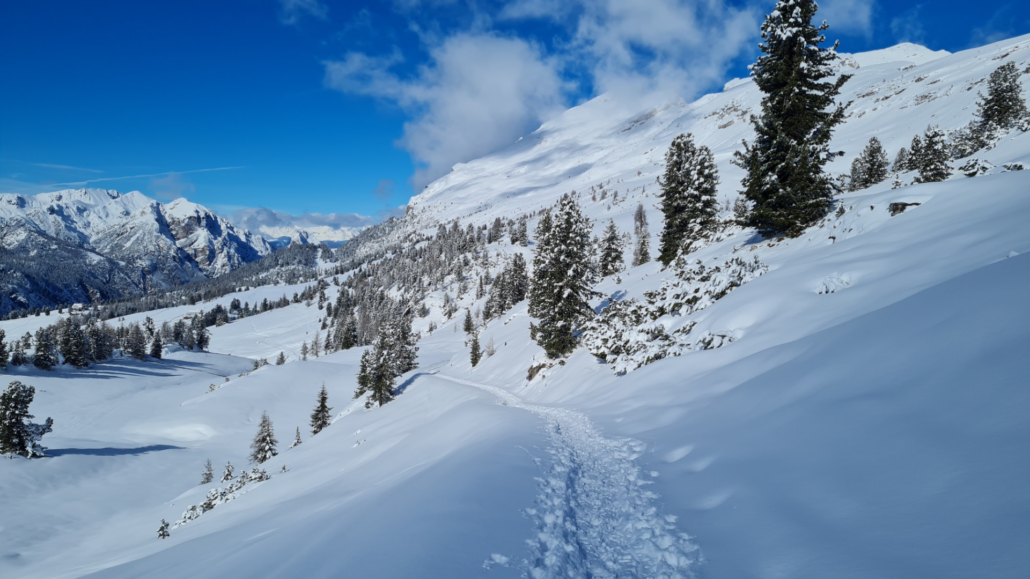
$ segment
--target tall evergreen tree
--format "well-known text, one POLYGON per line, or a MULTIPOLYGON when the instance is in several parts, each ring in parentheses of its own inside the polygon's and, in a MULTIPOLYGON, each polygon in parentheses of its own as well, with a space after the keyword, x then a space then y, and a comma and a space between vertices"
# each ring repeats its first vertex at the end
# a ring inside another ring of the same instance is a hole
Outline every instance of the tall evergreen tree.
POLYGON ((7 344, 5 341, 5 332, 0 328, 0 369, 6 369, 9 361, 9 356, 7 344))
POLYGON ((275 365, 284 365, 286 361, 285 353, 281 350, 276 359, 275 365))
POLYGON ((318 395, 316 407, 311 415, 310 424, 312 431, 312 435, 315 435, 331 424, 331 414, 332 408, 328 406, 328 393, 324 383, 318 395))
POLYGON ((33 360, 33 365, 37 368, 48 371, 53 369, 58 363, 56 350, 51 332, 48 328, 41 328, 36 331, 35 338, 35 346, 33 360))
POLYGON ((207 459, 204 469, 202 472, 202 479, 199 485, 204 485, 213 482, 214 475, 213 466, 210 459, 207 459))
POLYGON ((546 213, 538 230, 529 308, 530 314, 539 319, 539 323, 531 325, 531 334, 548 356, 554 358, 570 353, 577 343, 574 332, 581 321, 592 315, 593 311, 587 300, 594 295, 591 286, 596 277, 591 258, 591 222, 582 213, 574 198, 566 193, 553 210, 553 216, 546 213))
POLYGON ((910 165, 910 155, 908 150, 903 146, 898 152, 893 163, 893 170, 897 173, 902 173, 911 170, 910 165))
POLYGON ((463 330, 466 334, 470 334, 474 332, 475 327, 470 310, 466 308, 466 315, 464 319, 463 326, 463 330))
POLYGON ((52 431, 53 420, 49 417, 42 425, 29 422, 34 416, 28 412, 34 398, 35 388, 14 380, 0 397, 0 454, 19 454, 29 458, 45 456, 46 448, 39 444, 42 436, 52 431))
POLYGON ((988 79, 988 91, 987 95, 980 94, 976 116, 980 123, 989 127, 1008 128, 1021 119, 1027 118, 1028 114, 1026 102, 1022 94, 1022 87, 1020 83, 1020 77, 1021 73, 1013 61, 1009 61, 999 67, 991 73, 988 79))
POLYGON ((223 473, 220 479, 220 483, 226 483, 234 478, 234 468, 228 460, 225 469, 224 467, 223 473))
POLYGON ((275 437, 272 423, 266 411, 262 416, 258 431, 251 445, 252 451, 250 458, 251 462, 259 465, 277 455, 276 445, 278 442, 275 437))
POLYGON ((915 179, 915 183, 923 183, 944 181, 950 176, 951 168, 948 162, 949 154, 944 132, 936 126, 926 128, 919 150, 919 155, 914 159, 919 173, 915 179))
POLYGON ((658 260, 667 265, 671 264, 682 249, 689 251, 689 245, 709 233, 715 228, 718 203, 716 199, 718 176, 712 152, 707 146, 696 147, 691 134, 681 134, 675 138, 666 154, 666 168, 664 178, 660 183, 662 190, 660 202, 664 217, 658 260))
POLYGON ((300 433, 299 427, 297 427, 295 433, 295 439, 289 448, 292 448, 302 444, 302 441, 300 433))
POLYGON ((134 359, 141 360, 145 359, 146 355, 146 342, 142 331, 139 324, 132 324, 125 342, 125 353, 134 359))
POLYGON ((155 333, 153 339, 151 343, 150 352, 150 356, 155 359, 162 359, 162 351, 163 345, 160 333, 155 333))
POLYGON ((609 220, 609 224, 606 227, 602 235, 599 259, 599 276, 604 277, 615 274, 623 270, 624 266, 623 249, 623 241, 618 229, 613 220, 609 220))
POLYGON ((851 173, 851 190, 855 191, 867 188, 886 180, 889 174, 890 164, 887 154, 879 140, 874 135, 861 153, 856 158, 852 164, 851 173))
POLYGON ((412 317, 409 310, 395 315, 386 323, 386 330, 389 344, 391 369, 395 378, 418 367, 417 362, 417 337, 411 332, 412 317))
POLYGON ((638 203, 634 216, 634 234, 636 238, 636 243, 634 251, 632 266, 635 267, 651 261, 649 245, 650 241, 650 236, 646 214, 644 207, 642 203, 638 203))
POLYGON ((77 324, 69 323, 64 329, 61 336, 60 345, 60 350, 61 354, 64 358, 64 362, 71 365, 75 368, 81 369, 89 366, 87 338, 84 332, 77 324))
POLYGON ((470 359, 472 367, 476 367, 482 357, 482 353, 479 342, 477 334, 473 334, 470 343, 470 359))
POLYGON ((372 350, 366 350, 362 356, 359 371, 357 378, 358 387, 355 392, 353 399, 357 399, 366 394, 370 395, 364 406, 369 409, 374 403, 381 406, 394 399, 393 390, 396 376, 391 365, 389 339, 384 333, 380 333, 373 345, 372 350))
POLYGON ((767 16, 762 26, 762 55, 751 68, 752 78, 764 94, 760 116, 752 118, 757 139, 735 155, 735 162, 748 172, 743 181, 743 195, 753 204, 745 222, 765 235, 780 233, 795 237, 824 216, 829 209, 836 186, 822 169, 835 154, 829 151, 829 143, 834 127, 842 121, 846 105, 836 104, 834 99, 850 76, 842 73, 834 82, 837 42, 829 49, 821 47, 828 25, 813 26, 812 21, 818 8, 814 0, 779 0, 773 12, 767 16))
POLYGON ((306 341, 302 343, 300 350, 301 360, 306 362, 309 351, 308 346, 306 341))

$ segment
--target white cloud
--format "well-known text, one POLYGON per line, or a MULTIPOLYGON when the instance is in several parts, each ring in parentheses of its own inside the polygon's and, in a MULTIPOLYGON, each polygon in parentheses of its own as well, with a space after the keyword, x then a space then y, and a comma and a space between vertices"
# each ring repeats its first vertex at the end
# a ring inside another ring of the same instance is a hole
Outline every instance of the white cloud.
POLYGON ((876 1, 868 0, 826 0, 819 4, 819 10, 816 16, 817 20, 825 20, 830 26, 830 32, 837 31, 854 34, 859 34, 869 37, 872 33, 872 16, 876 1))
POLYGON ((441 44, 430 49, 429 60, 412 79, 400 79, 390 68, 401 60, 399 53, 379 58, 352 52, 342 60, 326 62, 326 85, 342 92, 368 95, 394 102, 411 115, 399 144, 411 154, 418 166, 411 182, 416 191, 429 182, 447 173, 454 164, 486 154, 514 141, 564 109, 563 85, 554 62, 542 55, 537 47, 523 40, 488 34, 461 33, 446 38, 441 44))
POLYGON ((321 20, 326 20, 328 17, 328 7, 317 0, 279 0, 281 8, 281 21, 287 25, 294 25, 298 23, 302 15, 306 14, 321 20))
POLYGON ((345 214, 333 213, 329 214, 309 213, 294 215, 261 207, 240 209, 229 215, 230 222, 253 231, 258 231, 263 227, 291 227, 308 228, 319 227, 342 228, 361 228, 374 224, 376 220, 372 217, 356 214, 345 214))
POLYGON ((188 178, 183 177, 182 173, 170 172, 162 176, 151 179, 151 186, 155 198, 166 201, 177 199, 181 197, 186 197, 195 192, 196 188, 194 184, 190 182, 188 178))
POLYGON ((896 41, 901 42, 910 42, 918 44, 922 44, 925 39, 925 31, 923 27, 920 15, 921 4, 892 19, 891 24, 891 31, 896 41))

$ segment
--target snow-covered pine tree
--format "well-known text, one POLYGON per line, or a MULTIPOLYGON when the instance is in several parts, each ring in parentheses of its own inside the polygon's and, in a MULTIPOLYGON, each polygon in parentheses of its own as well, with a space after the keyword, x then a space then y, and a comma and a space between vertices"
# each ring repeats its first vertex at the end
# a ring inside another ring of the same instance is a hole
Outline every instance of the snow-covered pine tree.
POLYGON ((214 477, 213 466, 210 459, 207 459, 204 469, 202 472, 202 481, 198 484, 203 485, 208 484, 212 482, 214 477))
POLYGON ((303 443, 302 442, 299 427, 297 427, 295 433, 295 439, 293 442, 289 447, 289 448, 293 448, 303 443))
POLYGON ((646 213, 642 203, 639 202, 634 214, 634 234, 636 238, 636 242, 633 255, 632 266, 635 267, 649 262, 651 260, 649 247, 650 237, 646 213))
POLYGON ((160 333, 155 333, 151 344, 150 351, 150 356, 155 359, 162 359, 162 351, 163 345, 160 333))
POLYGON ((6 369, 8 364, 9 358, 8 348, 7 344, 5 340, 5 332, 0 328, 0 369, 6 369))
POLYGON ((492 357, 496 352, 496 347, 492 336, 488 341, 483 351, 483 352, 486 357, 492 357))
POLYGON ((744 151, 735 154, 735 163, 747 172, 743 182, 743 195, 752 203, 746 224, 765 235, 782 234, 796 236, 825 215, 829 209, 836 186, 823 170, 826 163, 837 154, 828 150, 833 128, 842 121, 846 105, 834 103, 840 88, 851 76, 837 72, 833 65, 837 58, 837 42, 830 48, 821 47, 828 25, 813 26, 812 22, 818 8, 814 0, 780 0, 762 25, 762 55, 751 68, 751 76, 763 94, 760 115, 751 118, 757 135, 753 143, 744 142, 744 151))
POLYGON ((944 133, 938 126, 927 127, 922 140, 919 156, 917 158, 919 175, 914 179, 916 183, 939 182, 946 180, 951 175, 951 168, 948 162, 950 156, 944 133))
POLYGON ((345 350, 355 347, 358 343, 357 327, 356 322, 353 316, 347 316, 343 325, 343 332, 340 336, 340 348, 345 350))
POLYGON ((395 378, 390 357, 389 339, 384 333, 380 333, 373 345, 373 349, 364 351, 361 359, 359 372, 357 378, 358 387, 355 392, 354 399, 358 399, 365 394, 369 395, 364 407, 369 408, 374 404, 381 406, 393 399, 393 390, 395 378))
POLYGON ((529 314, 539 319, 539 323, 531 325, 531 335, 550 357, 554 358, 570 353, 576 345, 575 329, 582 320, 594 313, 587 300, 595 294, 591 288, 596 276, 591 259, 591 222, 582 213, 575 199, 570 194, 564 194, 550 214, 545 214, 538 227, 537 246, 534 256, 534 269, 530 292, 529 314))
POLYGON ((193 319, 191 325, 193 340, 193 342, 198 350, 204 351, 208 348, 210 340, 210 333, 205 326, 203 316, 203 311, 201 314, 193 319))
POLYGON ((602 235, 599 259, 599 276, 604 277, 618 273, 624 269, 623 246, 623 241, 618 229, 611 218, 602 235))
POLYGON ((258 431, 251 445, 252 451, 250 458, 251 462, 259 465, 277 455, 276 445, 278 442, 275 437, 272 423, 266 411, 262 416, 258 431))
POLYGON ((162 519, 158 530, 157 531, 159 539, 164 539, 170 537, 169 528, 169 523, 164 519, 162 519))
POLYGON ((321 339, 320 332, 316 331, 316 334, 312 341, 310 352, 315 358, 319 358, 321 351, 321 339))
POLYGON ((910 165, 910 155, 908 150, 904 147, 901 147, 896 156, 892 167, 894 172, 901 173, 911 170, 910 165))
POLYGON ((976 116, 979 123, 989 128, 997 127, 1003 129, 1010 128, 1019 120, 1027 118, 1028 114, 1026 102, 1022 94, 1022 87, 1020 83, 1021 72, 1012 60, 998 67, 988 78, 988 90, 987 95, 980 94, 976 116))
POLYGON ((275 365, 281 365, 285 364, 286 360, 285 354, 281 350, 276 359, 275 365))
POLYGON ((332 408, 328 406, 328 393, 324 384, 323 384, 317 398, 316 407, 311 415, 310 424, 312 431, 312 435, 316 435, 325 428, 330 425, 332 408))
POLYGON ((306 362, 309 351, 307 342, 306 341, 302 343, 300 350, 301 360, 306 362))
POLYGON ((855 191, 867 188, 884 181, 888 178, 890 164, 887 154, 879 140, 874 135, 861 153, 857 156, 852 165, 851 174, 851 190, 855 191))
POLYGON ((65 326, 61 335, 60 344, 60 351, 65 363, 79 369, 89 367, 87 338, 82 329, 76 323, 69 323, 65 326))
POLYGON ((664 178, 658 182, 662 189, 660 205, 664 216, 658 260, 667 265, 672 263, 681 250, 689 251, 689 246, 715 229, 718 203, 715 197, 719 180, 712 152, 707 146, 696 147, 691 134, 681 134, 675 138, 666 154, 666 168, 664 178))
POLYGON ((466 315, 464 319, 463 326, 463 330, 466 334, 470 334, 474 332, 475 327, 470 310, 466 308, 466 315))
POLYGON ((48 371, 53 369, 58 363, 56 351, 52 335, 49 328, 41 328, 36 331, 35 338, 35 346, 33 358, 33 365, 37 368, 48 371))
POLYGON ((470 343, 470 359, 472 367, 476 367, 482 357, 480 346, 477 334, 473 334, 470 343))
POLYGON ((227 461, 226 466, 220 479, 220 483, 225 483, 232 480, 234 477, 234 468, 231 463, 227 461))
POLYGON ((132 324, 129 329, 125 344, 125 354, 135 359, 142 360, 146 358, 146 342, 142 331, 139 324, 132 324))
POLYGON ((390 347, 391 368, 395 378, 418 367, 417 360, 417 336, 412 333, 411 329, 412 319, 410 309, 393 316, 385 326, 390 347))
POLYGON ((28 412, 34 398, 35 388, 13 380, 0 397, 0 454, 18 454, 29 458, 45 456, 46 448, 39 444, 42 436, 52 431, 53 419, 48 417, 42 425, 29 422, 34 416, 28 412))

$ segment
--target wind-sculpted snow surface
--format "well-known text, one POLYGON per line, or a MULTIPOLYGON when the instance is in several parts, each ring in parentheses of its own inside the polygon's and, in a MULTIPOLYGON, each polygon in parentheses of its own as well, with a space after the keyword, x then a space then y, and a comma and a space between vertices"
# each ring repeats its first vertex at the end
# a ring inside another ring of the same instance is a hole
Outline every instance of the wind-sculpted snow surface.
POLYGON ((695 576, 694 571, 702 560, 699 549, 688 535, 676 529, 676 516, 661 514, 655 504, 658 495, 647 490, 649 483, 634 461, 642 454, 645 444, 631 439, 613 439, 602 436, 584 414, 570 410, 523 404, 519 398, 503 389, 439 374, 444 379, 492 392, 505 405, 530 411, 545 419, 552 444, 549 450, 551 464, 538 480, 540 491, 535 507, 525 510, 537 527, 536 536, 527 541, 531 556, 522 562, 530 578, 553 579, 573 577, 608 578, 685 578, 695 576))

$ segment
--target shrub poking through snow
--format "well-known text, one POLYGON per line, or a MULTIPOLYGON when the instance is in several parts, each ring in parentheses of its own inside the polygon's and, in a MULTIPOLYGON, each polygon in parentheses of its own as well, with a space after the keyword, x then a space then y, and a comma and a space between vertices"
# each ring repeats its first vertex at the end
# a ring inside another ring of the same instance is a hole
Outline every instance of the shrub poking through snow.
POLYGON ((732 257, 719 265, 707 266, 698 261, 690 264, 682 255, 675 263, 675 278, 664 280, 660 289, 646 293, 644 302, 632 300, 612 303, 583 328, 583 343, 592 354, 608 363, 617 374, 623 374, 669 356, 678 356, 687 351, 713 349, 735 340, 731 333, 716 334, 708 332, 696 337, 691 331, 696 322, 688 321, 671 330, 675 318, 692 314, 708 307, 736 288, 764 274, 769 268, 756 258, 752 262, 739 257, 732 257))
POLYGON ((169 523, 167 523, 165 519, 162 519, 158 530, 157 531, 159 539, 164 539, 170 537, 169 528, 169 523))
MULTIPOLYGON (((268 481, 271 477, 265 470, 255 467, 250 471, 243 471, 236 477, 221 481, 231 483, 224 487, 209 490, 204 501, 199 505, 189 505, 180 518, 170 528, 175 529, 189 522, 198 518, 205 513, 214 509, 219 505, 235 499, 245 492, 245 488, 248 484, 268 481)), ((232 470, 227 468, 227 474, 232 470)))
POLYGON ((231 463, 232 462, 227 462, 226 466, 220 479, 220 482, 223 483, 230 481, 234 478, 234 468, 231 463))

